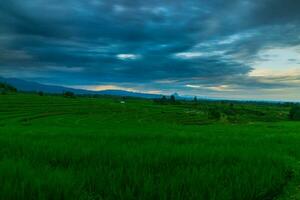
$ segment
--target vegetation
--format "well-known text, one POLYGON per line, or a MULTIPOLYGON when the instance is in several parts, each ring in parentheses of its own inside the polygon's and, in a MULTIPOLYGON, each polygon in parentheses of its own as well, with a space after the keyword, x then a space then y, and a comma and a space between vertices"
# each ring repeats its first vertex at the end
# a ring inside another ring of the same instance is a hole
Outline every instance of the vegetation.
POLYGON ((292 107, 289 114, 289 118, 292 120, 296 120, 300 121, 300 107, 299 105, 296 105, 292 106, 292 107))
POLYGON ((8 84, 4 83, 1 83, 0 81, 0 93, 2 94, 6 94, 12 92, 17 92, 17 89, 14 87, 8 84))
POLYGON ((158 104, 164 105, 171 104, 176 104, 174 103, 178 104, 179 102, 178 100, 177 102, 175 95, 171 95, 168 99, 166 96, 163 96, 159 99, 154 99, 154 102, 158 104))
POLYGON ((195 102, 199 101, 198 100, 196 96, 195 96, 193 100, 195 102))
POLYGON ((0 199, 10 200, 15 199, 78 199, 82 200, 101 199, 164 199, 228 200, 255 199, 259 200, 299 198, 300 170, 300 122, 289 120, 292 105, 286 104, 222 102, 200 101, 162 104, 148 100, 126 99, 126 104, 120 104, 120 98, 104 97, 90 98, 86 97, 66 98, 59 96, 42 96, 31 94, 11 94, 0 96, 0 199))
POLYGON ((38 93, 39 96, 44 96, 44 92, 40 91, 38 93))
POLYGON ((175 103, 176 101, 176 99, 174 95, 171 95, 170 97, 170 101, 171 103, 175 103))
POLYGON ((63 96, 67 98, 75 98, 75 94, 73 92, 67 91, 63 93, 63 96))

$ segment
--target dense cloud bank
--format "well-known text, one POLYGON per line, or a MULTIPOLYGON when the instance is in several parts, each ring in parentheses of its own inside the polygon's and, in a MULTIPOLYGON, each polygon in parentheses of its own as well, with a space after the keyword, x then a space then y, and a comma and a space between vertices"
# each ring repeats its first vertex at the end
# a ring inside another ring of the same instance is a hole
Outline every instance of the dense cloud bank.
MULTIPOLYGON (((0 6, 0 75, 36 80, 43 82, 70 85, 89 85, 112 84, 144 90, 181 91, 192 94, 217 92, 221 93, 237 91, 242 92, 248 89, 259 90, 278 88, 295 87, 294 82, 280 81, 285 77, 260 77, 251 75, 256 62, 272 60, 269 56, 261 53, 267 49, 275 49, 295 47, 295 51, 299 52, 300 38, 300 1, 296 0, 214 0, 208 1, 200 0, 155 0, 151 1, 137 0, 35 0, 26 1, 20 0, 2 0, 0 6)), ((288 58, 296 67, 300 66, 300 58, 288 58)), ((297 82, 299 77, 293 77, 297 82)))

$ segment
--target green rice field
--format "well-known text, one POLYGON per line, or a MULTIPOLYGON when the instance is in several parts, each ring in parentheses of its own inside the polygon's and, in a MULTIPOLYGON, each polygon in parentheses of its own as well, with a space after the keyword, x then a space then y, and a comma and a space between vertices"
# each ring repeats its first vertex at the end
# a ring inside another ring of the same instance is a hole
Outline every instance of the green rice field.
POLYGON ((126 99, 124 104, 120 104, 120 97, 87 97, 67 98, 57 96, 16 93, 12 94, 0 95, 0 199, 11 200, 17 199, 40 200, 97 200, 165 199, 226 200, 247 200, 300 199, 300 122, 288 120, 290 105, 284 104, 198 101, 192 102, 162 103, 140 99, 126 99))

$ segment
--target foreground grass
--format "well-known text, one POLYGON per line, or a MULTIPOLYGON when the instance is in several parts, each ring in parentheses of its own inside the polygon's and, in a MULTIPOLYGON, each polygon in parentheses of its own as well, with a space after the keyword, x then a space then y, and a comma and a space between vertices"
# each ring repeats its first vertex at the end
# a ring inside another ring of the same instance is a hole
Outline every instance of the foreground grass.
MULTIPOLYGON (((186 112, 186 107, 169 105, 165 106, 155 105, 151 101, 129 100, 122 106, 117 100, 108 98, 98 99, 79 98, 75 99, 66 99, 59 97, 39 97, 31 95, 7 95, 0 97, 0 193, 1 199, 191 199, 254 199, 297 198, 297 184, 300 183, 298 162, 300 158, 300 123, 283 121, 271 122, 231 123, 217 122, 205 125, 185 125, 187 119, 194 122, 196 118, 190 119, 190 112, 186 112)), ((199 111, 197 115, 200 121, 205 119, 199 108, 192 108, 199 111)))

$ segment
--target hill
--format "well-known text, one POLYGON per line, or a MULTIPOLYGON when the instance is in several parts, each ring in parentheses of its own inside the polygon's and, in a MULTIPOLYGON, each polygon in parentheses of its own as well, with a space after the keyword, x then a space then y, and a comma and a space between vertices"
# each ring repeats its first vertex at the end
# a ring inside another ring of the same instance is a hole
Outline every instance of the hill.
POLYGON ((72 92, 78 95, 103 95, 124 96, 130 97, 147 98, 151 98, 149 99, 157 98, 161 98, 162 95, 156 94, 141 93, 122 90, 113 90, 93 91, 89 90, 77 89, 67 87, 43 84, 31 81, 21 80, 23 79, 11 78, 6 78, 0 77, 0 82, 9 84, 17 88, 18 90, 26 92, 37 92, 41 91, 47 93, 55 94, 59 94, 67 91, 72 92))

